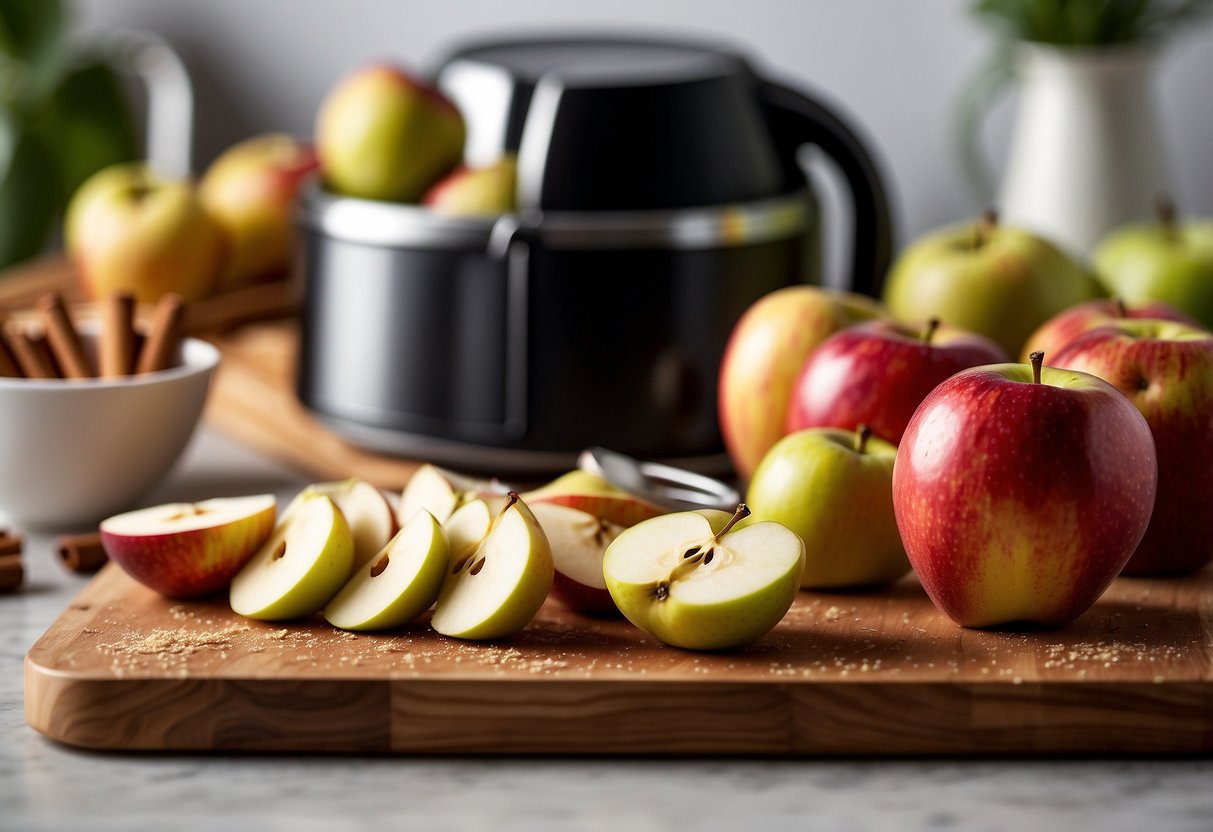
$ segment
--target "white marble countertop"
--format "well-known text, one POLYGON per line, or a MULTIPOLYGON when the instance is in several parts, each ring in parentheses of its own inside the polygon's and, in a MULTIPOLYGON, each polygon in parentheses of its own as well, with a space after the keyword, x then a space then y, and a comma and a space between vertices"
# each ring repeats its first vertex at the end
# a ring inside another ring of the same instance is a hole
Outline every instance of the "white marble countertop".
MULTIPOLYGON (((86 581, 59 568, 48 536, 29 536, 26 543, 27 582, 23 593, 0 597, 0 831, 55 829, 134 830, 244 829, 336 832, 367 828, 377 817, 406 820, 438 830, 654 830, 658 829, 837 830, 1053 830, 1213 830, 1213 760, 952 760, 844 761, 383 758, 281 756, 258 757, 100 754, 79 752, 45 740, 26 725, 23 714, 22 657, 86 581)), ((287 499, 304 481, 297 475, 207 431, 201 432, 177 471, 152 499, 197 499, 224 494, 272 491, 287 499)))

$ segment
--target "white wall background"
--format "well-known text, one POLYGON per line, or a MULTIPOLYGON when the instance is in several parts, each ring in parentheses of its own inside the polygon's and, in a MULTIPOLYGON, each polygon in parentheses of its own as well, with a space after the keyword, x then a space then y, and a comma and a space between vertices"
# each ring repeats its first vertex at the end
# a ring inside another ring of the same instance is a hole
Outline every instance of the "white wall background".
MULTIPOLYGON (((500 0, 328 0, 80 0, 77 13, 83 26, 147 27, 163 33, 182 52, 192 72, 197 96, 195 165, 202 166, 228 144, 253 133, 277 129, 308 136, 318 103, 336 78, 370 58, 391 57, 425 70, 454 42, 469 35, 537 28, 655 27, 735 40, 750 50, 756 60, 822 92, 842 107, 878 147, 892 186, 899 241, 903 243, 930 228, 976 212, 980 207, 965 184, 954 147, 953 108, 959 91, 992 48, 991 34, 969 17, 969 0, 613 0, 593 3, 550 0, 505 3, 500 0)), ((1189 212, 1213 215, 1213 23, 1207 22, 1175 37, 1160 59, 1155 82, 1179 206, 1189 212)), ((986 131, 992 154, 1002 159, 1013 105, 1009 99, 1000 106, 986 131)), ((838 268, 837 245, 830 261, 838 268)), ((836 221, 830 238, 842 233, 836 221)))

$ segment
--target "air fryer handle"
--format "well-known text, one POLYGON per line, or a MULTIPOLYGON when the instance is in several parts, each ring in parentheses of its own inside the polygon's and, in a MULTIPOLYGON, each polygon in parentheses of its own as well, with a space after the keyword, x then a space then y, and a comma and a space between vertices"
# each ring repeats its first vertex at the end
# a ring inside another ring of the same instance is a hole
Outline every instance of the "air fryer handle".
POLYGON ((505 281, 504 330, 504 363, 505 381, 501 438, 508 441, 517 441, 527 430, 528 406, 529 323, 531 264, 530 251, 536 240, 533 222, 520 221, 518 215, 510 214, 501 217, 492 228, 487 248, 488 255, 500 264, 505 281))
POLYGON ((796 151, 805 144, 815 144, 835 162, 845 177, 852 195, 854 218, 854 233, 849 290, 878 297, 892 257, 892 224, 885 188, 877 165, 856 133, 824 105, 788 87, 772 81, 760 81, 759 93, 781 157, 791 167, 796 167, 796 151))

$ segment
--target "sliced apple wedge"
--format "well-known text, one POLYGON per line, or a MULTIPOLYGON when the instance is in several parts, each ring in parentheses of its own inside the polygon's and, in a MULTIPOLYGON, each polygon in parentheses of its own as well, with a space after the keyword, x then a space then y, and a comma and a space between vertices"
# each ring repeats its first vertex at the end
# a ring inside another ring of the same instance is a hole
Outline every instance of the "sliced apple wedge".
POLYGON ((357 569, 381 551, 398 530, 396 515, 386 497, 378 488, 363 480, 353 478, 343 481, 316 483, 305 488, 288 507, 283 517, 289 516, 298 501, 309 494, 322 494, 332 499, 347 521, 354 540, 354 568, 357 569))
POLYGON ((345 518, 330 498, 321 494, 310 494, 302 498, 269 539, 232 581, 230 597, 231 609, 242 616, 262 620, 281 620, 297 618, 317 612, 333 597, 349 577, 353 556, 353 538, 345 518))
POLYGON ((805 564, 805 547, 798 536, 779 523, 762 521, 733 532, 732 527, 749 513, 743 504, 731 518, 723 512, 712 511, 675 513, 649 520, 623 532, 606 550, 603 566, 607 586, 620 611, 635 625, 668 645, 697 650, 716 650, 738 647, 763 636, 783 618, 796 596, 805 564))
POLYGON ((531 507, 544 503, 552 503, 577 509, 624 527, 629 527, 643 521, 667 513, 663 509, 615 486, 596 474, 580 470, 574 470, 535 490, 521 496, 531 507))
POLYGON ((457 554, 454 562, 448 569, 431 623, 434 630, 444 635, 463 639, 488 640, 507 638, 523 629, 542 605, 552 585, 554 572, 550 545, 538 521, 516 493, 511 492, 484 538, 464 554, 457 554))
POLYGON ((482 541, 492 527, 493 515, 489 505, 483 500, 475 499, 460 506, 443 525, 449 544, 449 553, 452 564, 482 541))
POLYGON ((417 618, 436 601, 449 567, 448 542, 441 526, 433 516, 423 509, 378 553, 357 570, 324 610, 325 619, 335 627, 356 631, 389 629, 401 626, 417 618))
POLYGON ((603 571, 603 557, 608 546, 624 531, 624 527, 577 509, 554 503, 540 503, 531 507, 547 537, 551 548, 555 573, 551 592, 572 610, 592 615, 618 615, 618 610, 608 591, 603 571))
POLYGON ((273 532, 277 502, 272 494, 246 497, 209 500, 197 503, 173 503, 120 514, 103 521, 99 529, 102 544, 109 557, 135 579, 166 596, 185 598, 211 594, 227 588, 236 574, 273 532))
POLYGON ((397 516, 398 522, 402 525, 423 509, 429 511, 440 523, 444 523, 462 505, 478 497, 492 495, 495 489, 494 483, 477 480, 428 464, 422 466, 412 475, 402 492, 397 516))

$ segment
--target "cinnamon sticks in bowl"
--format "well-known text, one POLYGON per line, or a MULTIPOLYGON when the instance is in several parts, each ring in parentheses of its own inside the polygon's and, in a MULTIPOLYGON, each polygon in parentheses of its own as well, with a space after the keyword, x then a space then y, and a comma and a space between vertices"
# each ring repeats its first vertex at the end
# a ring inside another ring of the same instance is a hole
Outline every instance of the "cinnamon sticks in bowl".
POLYGON ((95 359, 86 349, 61 297, 53 292, 39 299, 36 306, 37 326, 19 327, 0 310, 0 377, 39 379, 119 378, 166 369, 173 364, 181 337, 185 306, 182 298, 175 294, 165 294, 155 307, 146 333, 141 333, 136 325, 134 296, 123 293, 112 295, 101 302, 100 327, 95 359))

